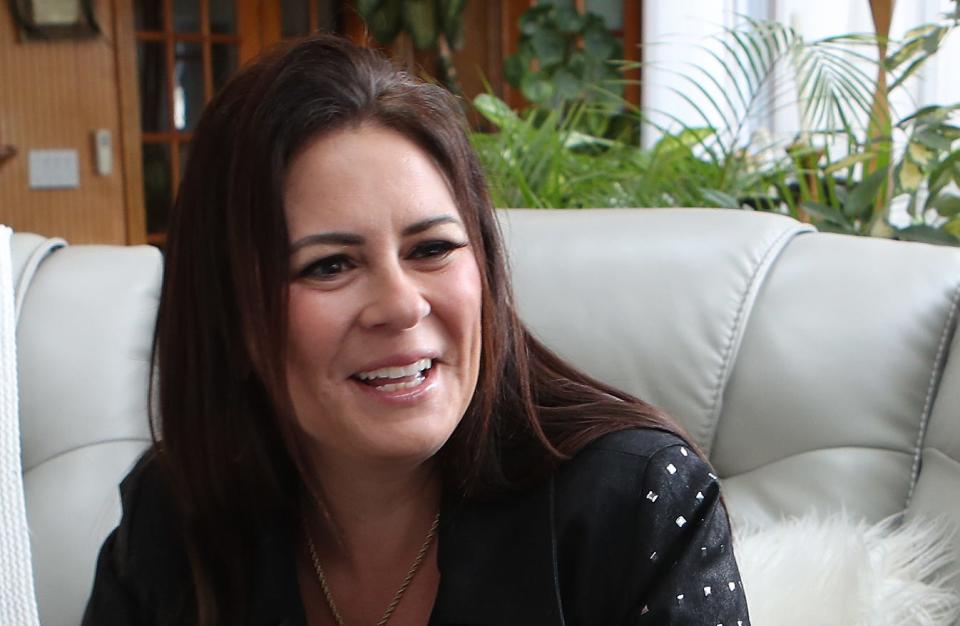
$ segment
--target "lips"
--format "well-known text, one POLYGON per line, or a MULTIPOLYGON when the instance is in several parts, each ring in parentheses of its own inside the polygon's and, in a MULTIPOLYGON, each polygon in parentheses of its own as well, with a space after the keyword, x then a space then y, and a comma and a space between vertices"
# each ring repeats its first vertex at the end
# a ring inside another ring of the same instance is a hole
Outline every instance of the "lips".
MULTIPOLYGON (((394 364, 363 370, 350 377, 364 385, 385 393, 400 392, 417 388, 427 379, 434 364, 434 358, 423 357, 404 364, 394 364)), ((395 362, 399 359, 391 359, 395 362)))
POLYGON ((380 379, 399 379, 419 375, 425 370, 429 369, 432 365, 432 359, 428 358, 422 358, 411 364, 400 366, 392 366, 384 367, 368 371, 359 372, 353 376, 363 381, 376 381, 380 379))

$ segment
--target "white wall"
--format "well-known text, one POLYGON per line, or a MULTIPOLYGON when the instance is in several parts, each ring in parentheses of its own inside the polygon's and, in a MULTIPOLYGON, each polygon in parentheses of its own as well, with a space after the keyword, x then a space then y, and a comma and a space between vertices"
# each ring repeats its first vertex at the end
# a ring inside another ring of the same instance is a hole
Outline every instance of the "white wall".
MULTIPOLYGON (((698 116, 693 106, 674 90, 680 91, 696 102, 702 103, 702 99, 690 85, 676 74, 687 73, 692 65, 712 69, 716 64, 708 53, 697 46, 707 46, 720 53, 723 48, 709 40, 711 36, 734 24, 736 0, 687 0, 679 1, 645 0, 643 8, 643 50, 644 66, 643 107, 652 120, 659 124, 672 125, 668 116, 659 112, 669 112, 693 126, 705 125, 704 120, 698 116)), ((657 134, 644 132, 644 143, 649 146, 656 140, 657 134)))
MULTIPOLYGON (((795 27, 807 40, 851 32, 874 32, 868 0, 644 0, 644 57, 647 64, 644 70, 643 107, 653 119, 664 123, 669 118, 656 112, 671 112, 689 125, 704 125, 693 106, 670 88, 678 90, 700 105, 707 105, 703 96, 677 76, 678 71, 689 74, 691 65, 710 68, 716 64, 699 46, 709 46, 714 50, 721 50, 720 46, 709 38, 736 24, 737 15, 747 15, 761 19, 773 19, 795 27)), ((954 32, 938 54, 892 103, 897 114, 905 115, 923 104, 960 102, 960 82, 955 75, 960 64, 960 32, 954 32)), ((924 22, 935 21, 954 5, 950 0, 899 0, 895 6, 891 37, 899 38, 909 29, 924 22)), ((749 120, 752 128, 763 128, 779 138, 790 138, 801 129, 796 107, 783 98, 749 120)), ((645 132, 644 143, 649 146, 657 137, 656 132, 645 132)), ((789 84, 783 83, 774 90, 793 89, 789 84)))

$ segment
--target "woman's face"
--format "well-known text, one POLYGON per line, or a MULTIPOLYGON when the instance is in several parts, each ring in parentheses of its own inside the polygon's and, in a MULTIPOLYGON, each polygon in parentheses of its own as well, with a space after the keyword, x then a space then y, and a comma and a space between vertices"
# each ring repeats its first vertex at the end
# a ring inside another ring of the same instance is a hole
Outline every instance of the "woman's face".
POLYGON ((286 373, 296 418, 307 437, 307 446, 320 466, 339 463, 422 463, 445 444, 466 410, 477 384, 481 347, 481 277, 468 237, 448 185, 428 155, 400 133, 374 126, 360 126, 320 137, 293 160, 284 185, 284 207, 291 247, 286 373))

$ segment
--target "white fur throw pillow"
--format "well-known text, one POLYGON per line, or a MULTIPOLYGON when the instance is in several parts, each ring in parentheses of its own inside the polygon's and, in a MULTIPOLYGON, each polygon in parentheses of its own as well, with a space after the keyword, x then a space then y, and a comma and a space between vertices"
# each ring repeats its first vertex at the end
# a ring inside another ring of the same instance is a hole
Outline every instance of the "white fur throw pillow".
POLYGON ((898 515, 874 525, 855 521, 843 513, 823 519, 813 515, 787 520, 762 528, 751 528, 743 524, 734 523, 734 543, 753 626, 952 626, 960 616, 960 599, 951 580, 946 579, 940 572, 952 559, 951 544, 957 533, 947 522, 914 520, 902 524, 898 515))

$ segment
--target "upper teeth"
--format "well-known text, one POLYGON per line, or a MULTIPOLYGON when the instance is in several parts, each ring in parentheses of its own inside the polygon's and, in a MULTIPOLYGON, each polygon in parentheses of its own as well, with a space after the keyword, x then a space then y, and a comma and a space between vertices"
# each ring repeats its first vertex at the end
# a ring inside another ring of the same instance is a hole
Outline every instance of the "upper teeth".
POLYGON ((432 360, 428 358, 424 358, 409 365, 396 367, 387 367, 359 373, 355 375, 362 380, 370 380, 380 378, 401 378, 415 375, 424 370, 429 369, 432 365, 432 360))

